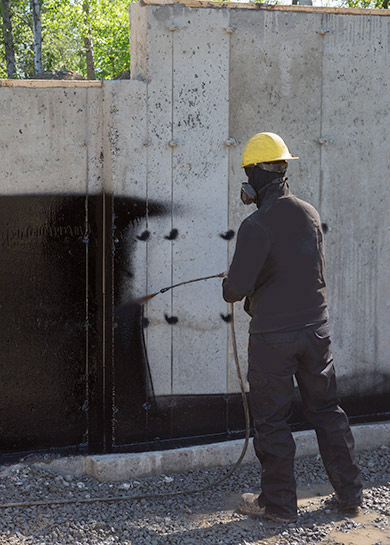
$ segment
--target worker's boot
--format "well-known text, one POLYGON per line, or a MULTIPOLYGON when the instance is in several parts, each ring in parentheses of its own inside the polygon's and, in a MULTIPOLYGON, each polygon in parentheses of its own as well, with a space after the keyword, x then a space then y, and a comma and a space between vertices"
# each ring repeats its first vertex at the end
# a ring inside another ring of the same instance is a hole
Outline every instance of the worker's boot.
POLYGON ((338 507, 340 511, 341 512, 347 514, 354 515, 358 514, 362 505, 362 500, 360 499, 348 500, 341 499, 335 491, 335 497, 338 503, 338 507))
POLYGON ((251 493, 244 493, 241 497, 238 507, 239 511, 244 514, 261 517, 277 522, 282 523, 291 523, 296 521, 298 517, 290 517, 286 518, 272 513, 266 512, 266 510, 262 496, 257 494, 251 493))

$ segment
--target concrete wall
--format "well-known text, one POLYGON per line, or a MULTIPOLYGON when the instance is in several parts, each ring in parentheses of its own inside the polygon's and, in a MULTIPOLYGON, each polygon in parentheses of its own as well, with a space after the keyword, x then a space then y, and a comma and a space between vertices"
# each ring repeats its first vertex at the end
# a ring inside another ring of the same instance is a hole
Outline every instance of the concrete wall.
POLYGON ((88 423, 93 417, 95 403, 89 398, 87 378, 94 365, 93 339, 97 337, 96 318, 92 289, 88 306, 88 286, 96 268, 96 229, 88 229, 95 224, 96 199, 101 199, 103 183, 102 144, 103 125, 101 85, 60 85, 50 88, 46 82, 34 82, 34 87, 28 88, 24 82, 6 82, 0 88, 1 103, 0 120, 0 244, 1 248, 0 275, 2 287, 0 297, 0 347, 2 372, 0 382, 0 451, 17 451, 42 447, 78 445, 87 443, 88 423), (85 411, 91 401, 89 414, 85 411), (92 327, 89 335, 88 322, 92 327))
POLYGON ((1 195, 51 194, 70 193, 76 194, 97 193, 102 192, 102 164, 100 158, 102 135, 102 98, 101 85, 70 85, 64 85, 64 82, 56 82, 58 86, 53 86, 45 82, 35 83, 34 88, 22 82, 4 80, 0 88, 2 107, 0 113, 1 195))
MULTIPOLYGON (((101 324, 99 356, 81 354, 80 363, 87 375, 97 368, 107 436, 112 432, 113 446, 145 439, 142 432, 151 425, 148 439, 163 435, 158 418, 152 426, 145 399, 150 399, 151 385, 145 376, 148 359, 154 390, 163 407, 167 438, 185 433, 189 420, 195 421, 195 399, 202 399, 198 426, 187 434, 213 433, 226 423, 227 429, 239 429, 229 421, 227 395, 238 392, 228 326, 221 317, 230 311, 221 298, 220 279, 178 288, 146 303, 143 316, 149 320, 143 334, 118 312, 134 298, 191 278, 219 273, 228 268, 236 240, 225 241, 219 234, 236 229, 251 210, 239 202, 241 178, 240 159, 246 140, 257 131, 273 131, 282 135, 293 153, 301 158, 288 169, 291 190, 317 207, 329 229, 326 238, 327 278, 334 351, 341 395, 355 414, 386 412, 390 390, 388 321, 390 314, 390 226, 388 216, 390 201, 386 186, 389 175, 390 67, 390 18, 381 12, 290 7, 262 8, 241 5, 157 4, 150 2, 130 5, 132 80, 100 83, 9 82, 0 86, 1 108, 1 192, 3 196, 77 195, 103 198, 96 221, 96 250, 102 254, 88 269, 88 250, 81 270, 100 269, 99 319, 101 324), (183 413, 182 429, 173 431, 173 410, 183 413), (178 317, 176 325, 169 325, 164 315, 178 317), (173 241, 168 238, 174 228, 179 234, 173 241), (131 375, 141 358, 143 368, 131 375), (140 236, 147 230, 151 234, 146 241, 140 236), (142 347, 145 336, 147 360, 142 347)), ((238 304, 237 311, 239 352, 245 369, 248 319, 238 304)), ((138 323, 142 316, 133 309, 124 313, 138 323)))
MULTIPOLYGON (((225 9, 133 4, 131 8, 132 48, 132 75, 147 82, 150 126, 148 155, 155 157, 159 153, 159 170, 164 173, 166 195, 184 212, 181 219, 173 212, 172 226, 177 226, 183 237, 172 243, 172 253, 149 263, 149 290, 204 273, 216 272, 227 265, 234 249, 234 241, 228 244, 228 260, 224 258, 223 242, 217 234, 228 228, 236 230, 248 211, 239 201, 240 157, 247 138, 259 131, 272 130, 282 135, 292 151, 300 157, 289 169, 290 184, 294 192, 317 207, 329 229, 326 239, 328 293, 336 361, 342 395, 369 394, 374 396, 390 391, 388 318, 390 307, 388 210, 390 201, 386 187, 390 167, 386 151, 389 147, 390 19, 380 12, 375 16, 352 11, 340 14, 322 10, 229 8, 225 9), (227 148, 223 143, 231 137, 238 143, 227 148), (170 139, 177 140, 177 148, 168 148, 170 139), (159 127, 158 135, 154 129, 155 122, 159 127)), ((217 320, 219 311, 226 312, 218 298, 218 287, 211 282, 208 286, 194 286, 172 294, 172 311, 179 319, 170 345, 172 352, 171 385, 168 379, 156 386, 159 393, 210 392, 237 391, 230 350, 228 368, 225 374, 226 327, 217 320), (182 352, 184 346, 194 356, 193 366, 182 352)), ((159 326, 152 327, 164 304, 161 298, 147 305, 152 326, 147 330, 150 344, 159 326)), ((247 318, 240 313, 239 345, 241 357, 245 359, 247 318)), ((169 356, 160 367, 154 357, 155 376, 169 372, 169 356)), ((152 241, 148 252, 154 254, 152 241)))
MULTIPOLYGON (((146 159, 148 170, 144 188, 145 196, 171 204, 170 214, 163 219, 149 220, 150 239, 146 244, 147 280, 145 287, 148 293, 163 287, 189 279, 219 273, 227 268, 227 244, 219 235, 228 229, 228 197, 227 190, 228 150, 224 143, 228 136, 229 104, 229 59, 226 53, 229 47, 229 36, 225 30, 228 14, 215 10, 195 10, 189 14, 186 8, 173 16, 172 10, 161 7, 152 10, 138 6, 131 13, 131 34, 135 43, 140 39, 147 44, 142 63, 133 49, 132 66, 133 77, 147 81, 148 125, 146 159), (180 235, 173 243, 164 239, 172 229, 177 229, 180 235), (148 29, 147 35, 138 36, 138 27, 148 29), (173 31, 168 28, 172 24, 178 25, 182 30, 173 31)), ((226 391, 227 327, 219 315, 227 312, 226 305, 220 298, 220 279, 177 289, 151 301, 147 306, 146 313, 150 321, 147 331, 147 344, 156 395, 221 393, 226 391), (167 329, 164 313, 179 317, 177 326, 167 329)))

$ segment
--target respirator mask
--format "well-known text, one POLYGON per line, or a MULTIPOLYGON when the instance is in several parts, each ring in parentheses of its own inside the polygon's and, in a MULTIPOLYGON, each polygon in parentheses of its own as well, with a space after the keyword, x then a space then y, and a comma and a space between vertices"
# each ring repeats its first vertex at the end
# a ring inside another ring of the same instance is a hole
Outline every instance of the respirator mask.
POLYGON ((248 177, 248 181, 242 182, 241 189, 241 195, 240 193, 241 200, 245 205, 256 204, 258 201, 260 194, 264 192, 272 183, 278 183, 284 176, 287 170, 287 161, 276 163, 260 163, 254 166, 245 167, 245 171, 248 177), (262 175, 264 186, 256 188, 259 184, 259 179, 255 180, 252 179, 256 168, 258 174, 262 172, 262 175), (267 173, 273 173, 273 175, 267 173))
POLYGON ((240 193, 241 200, 245 205, 249 205, 257 202, 257 193, 253 186, 249 183, 247 182, 243 182, 241 188, 241 195, 240 193))

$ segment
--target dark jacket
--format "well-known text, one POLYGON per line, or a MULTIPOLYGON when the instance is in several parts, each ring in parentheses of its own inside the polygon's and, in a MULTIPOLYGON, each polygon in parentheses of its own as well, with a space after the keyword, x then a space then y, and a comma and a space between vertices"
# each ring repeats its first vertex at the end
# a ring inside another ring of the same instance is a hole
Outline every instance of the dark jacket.
POLYGON ((328 315, 325 290, 323 236, 319 215, 314 207, 294 196, 284 182, 269 186, 259 209, 243 221, 238 232, 235 252, 227 277, 223 283, 223 296, 226 302, 239 301, 246 297, 244 308, 252 318, 250 325, 250 333, 259 333, 306 325, 327 319, 328 315))

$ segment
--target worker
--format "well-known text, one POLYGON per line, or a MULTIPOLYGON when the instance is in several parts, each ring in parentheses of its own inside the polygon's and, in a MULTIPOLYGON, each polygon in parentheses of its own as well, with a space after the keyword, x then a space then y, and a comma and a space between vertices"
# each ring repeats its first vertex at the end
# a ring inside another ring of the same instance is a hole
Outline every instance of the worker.
POLYGON ((248 179, 241 187, 241 198, 244 204, 256 204, 257 210, 245 219, 239 228, 234 256, 228 273, 223 281, 223 298, 229 303, 240 301, 245 297, 244 309, 251 317, 249 332, 248 363, 249 398, 255 432, 254 441, 255 452, 261 464, 261 494, 247 493, 240 498, 239 509, 244 514, 264 517, 279 522, 295 522, 297 518, 296 482, 294 476, 294 458, 296 447, 288 424, 293 400, 295 376, 301 395, 304 414, 315 430, 323 463, 335 492, 340 510, 347 513, 356 513, 362 502, 362 488, 360 472, 356 464, 353 438, 347 416, 338 403, 334 365, 330 345, 330 333, 325 289, 323 233, 319 215, 315 207, 291 194, 286 176, 288 161, 299 158, 292 157, 282 138, 276 134, 264 132, 251 137, 244 150, 241 165, 248 179))

